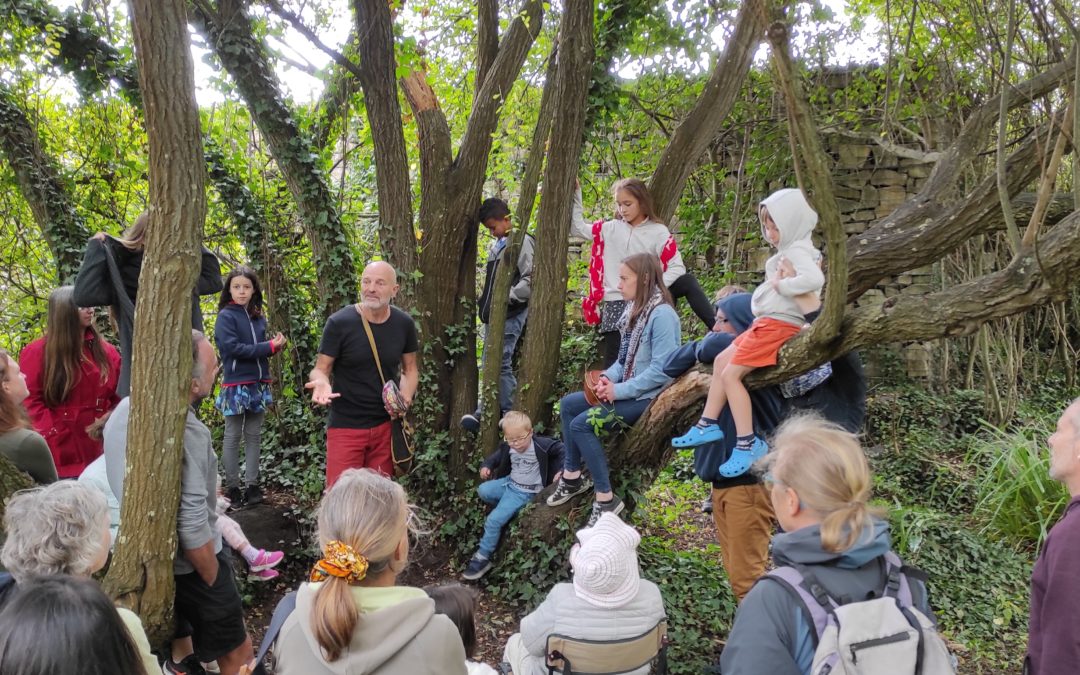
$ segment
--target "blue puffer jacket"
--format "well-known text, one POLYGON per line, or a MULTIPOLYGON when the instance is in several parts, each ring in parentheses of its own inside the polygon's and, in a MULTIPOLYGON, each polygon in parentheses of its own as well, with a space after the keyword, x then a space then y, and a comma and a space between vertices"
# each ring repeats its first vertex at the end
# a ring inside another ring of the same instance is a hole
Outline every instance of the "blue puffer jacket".
POLYGON ((224 385, 232 385, 270 381, 269 356, 273 354, 272 343, 266 339, 266 329, 267 323, 264 317, 253 319, 249 316, 245 308, 236 304, 228 304, 219 311, 215 326, 215 339, 221 359, 224 385))

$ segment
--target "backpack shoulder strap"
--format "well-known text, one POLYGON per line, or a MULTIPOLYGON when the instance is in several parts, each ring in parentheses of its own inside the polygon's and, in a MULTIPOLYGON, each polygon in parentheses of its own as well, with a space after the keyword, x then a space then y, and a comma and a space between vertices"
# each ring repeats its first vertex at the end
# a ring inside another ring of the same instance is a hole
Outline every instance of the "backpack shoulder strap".
POLYGON ((886 589, 886 594, 897 599, 901 607, 907 608, 913 606, 913 597, 909 581, 903 563, 897 554, 891 550, 884 554, 885 565, 888 578, 886 589))
POLYGON ((829 615, 835 606, 822 587, 814 581, 809 583, 805 575, 806 569, 801 570, 792 566, 783 566, 770 571, 762 578, 775 580, 784 588, 797 599, 814 631, 813 635, 815 649, 829 621, 829 615), (811 587, 816 587, 820 592, 812 592, 811 587))
POLYGON ((271 621, 258 650, 256 657, 256 675, 261 675, 266 673, 263 662, 270 647, 276 639, 285 621, 294 610, 297 602, 297 592, 293 591, 282 597, 274 611, 271 621))

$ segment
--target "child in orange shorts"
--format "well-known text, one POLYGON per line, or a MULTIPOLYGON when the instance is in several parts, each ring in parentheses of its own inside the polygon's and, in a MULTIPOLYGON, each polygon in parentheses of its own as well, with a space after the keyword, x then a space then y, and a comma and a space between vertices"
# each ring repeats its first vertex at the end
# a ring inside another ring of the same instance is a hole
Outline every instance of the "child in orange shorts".
POLYGON ((811 236, 818 218, 800 190, 787 188, 775 192, 760 203, 759 212, 764 238, 778 250, 765 264, 766 281, 755 290, 752 300, 752 309, 756 318, 747 331, 716 357, 710 388, 703 415, 693 427, 683 435, 672 440, 674 447, 694 447, 723 439, 717 420, 725 404, 730 405, 738 436, 736 447, 731 456, 718 470, 725 478, 744 474, 768 449, 766 442, 754 434, 751 400, 742 380, 751 370, 776 364, 780 347, 801 330, 806 321, 806 315, 819 308, 824 277, 819 265, 820 253, 813 247, 811 236), (808 293, 814 307, 808 307, 808 293))

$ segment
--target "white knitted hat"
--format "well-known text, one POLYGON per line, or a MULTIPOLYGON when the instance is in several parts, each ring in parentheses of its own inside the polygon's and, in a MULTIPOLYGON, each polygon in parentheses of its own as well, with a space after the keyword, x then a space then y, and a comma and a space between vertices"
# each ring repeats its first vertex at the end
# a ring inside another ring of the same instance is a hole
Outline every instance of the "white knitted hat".
POLYGON ((636 550, 641 538, 634 528, 626 524, 615 514, 604 513, 593 527, 580 530, 576 535, 580 545, 572 548, 570 556, 571 565, 574 571, 573 584, 577 596, 595 606, 609 608, 619 607, 631 601, 638 593, 640 580, 636 550))

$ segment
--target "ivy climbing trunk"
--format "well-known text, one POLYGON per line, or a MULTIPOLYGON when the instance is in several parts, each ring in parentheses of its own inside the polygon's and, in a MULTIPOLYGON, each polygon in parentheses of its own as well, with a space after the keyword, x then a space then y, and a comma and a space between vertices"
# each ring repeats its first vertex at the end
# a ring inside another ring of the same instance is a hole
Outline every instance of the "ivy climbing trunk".
POLYGON ((520 395, 522 406, 535 421, 547 422, 550 418, 551 406, 548 398, 560 364, 559 353, 566 300, 566 288, 568 276, 566 243, 568 239, 575 184, 583 142, 587 93, 594 54, 593 39, 593 11, 590 3, 570 3, 564 11, 559 33, 554 99, 555 111, 551 127, 559 131, 551 136, 544 176, 544 188, 537 217, 537 248, 534 260, 533 289, 530 305, 530 318, 521 370, 523 381, 530 384, 520 395))
POLYGON ((156 311, 135 313, 131 410, 127 439, 127 469, 121 515, 123 524, 106 584, 113 596, 139 614, 153 643, 160 643, 172 635, 173 559, 177 549, 177 527, 184 422, 189 403, 191 380, 191 331, 190 294, 199 268, 201 235, 206 207, 205 176, 185 2, 181 0, 132 0, 131 11, 136 56, 139 63, 149 149, 149 224, 139 284, 139 305, 156 311))
POLYGON ((56 163, 45 153, 34 127, 7 87, 0 82, 0 148, 15 176, 21 192, 37 224, 54 255, 58 279, 61 284, 72 282, 81 262, 83 249, 88 233, 70 198, 56 163))
POLYGON ((241 0, 220 0, 216 11, 207 0, 195 0, 193 18, 200 31, 207 35, 215 53, 231 76, 264 138, 295 202, 306 233, 311 243, 321 306, 320 313, 324 317, 356 299, 356 272, 351 247, 341 218, 309 138, 299 127, 280 93, 275 73, 265 54, 262 43, 254 36, 252 24, 241 0))
MULTIPOLYGON (((27 474, 19 469, 4 455, 0 455, 0 522, 2 522, 7 500, 17 491, 31 487, 33 483, 27 474)), ((0 541, 3 541, 3 533, 0 529, 0 541)))

